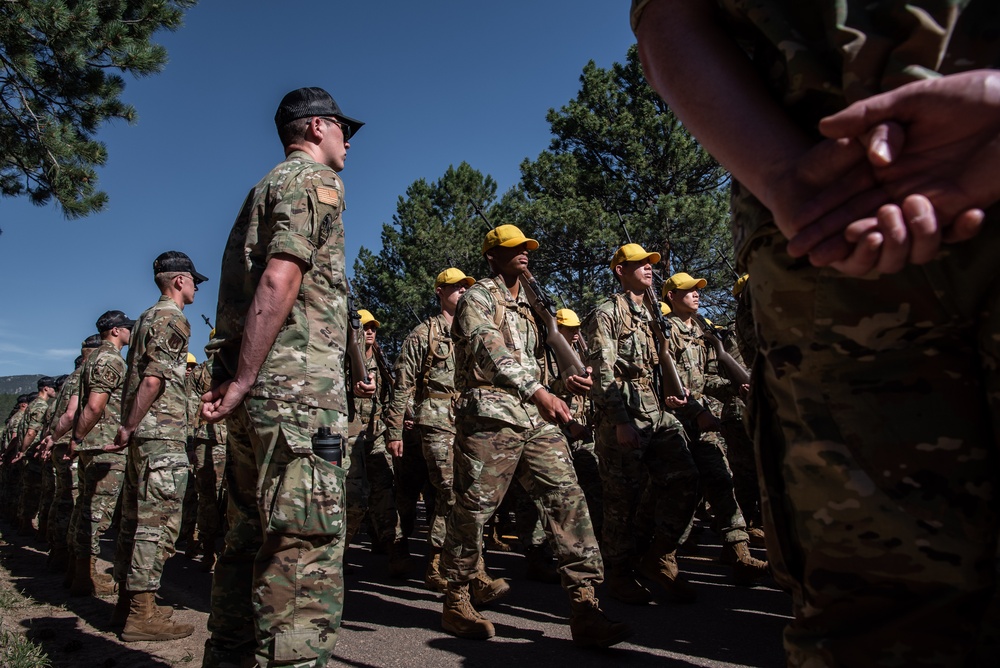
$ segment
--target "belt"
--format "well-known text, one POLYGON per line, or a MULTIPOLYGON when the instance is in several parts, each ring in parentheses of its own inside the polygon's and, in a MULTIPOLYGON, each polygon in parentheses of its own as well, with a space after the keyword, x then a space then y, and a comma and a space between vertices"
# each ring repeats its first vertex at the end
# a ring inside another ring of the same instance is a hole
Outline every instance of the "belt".
POLYGON ((457 392, 452 392, 448 393, 440 392, 432 392, 428 391, 426 395, 427 398, 436 399, 454 399, 459 397, 461 395, 457 392))

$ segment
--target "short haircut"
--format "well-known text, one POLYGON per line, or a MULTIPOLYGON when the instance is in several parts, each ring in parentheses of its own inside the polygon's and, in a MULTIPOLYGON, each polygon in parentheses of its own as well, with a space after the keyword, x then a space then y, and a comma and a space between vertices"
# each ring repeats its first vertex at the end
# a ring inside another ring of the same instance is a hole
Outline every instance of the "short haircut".
POLYGON ((162 272, 154 275, 154 280, 158 288, 163 292, 174 278, 187 272, 162 272))
POLYGON ((313 117, 306 117, 293 120, 285 124, 278 129, 278 135, 282 145, 286 147, 303 139, 304 139, 306 131, 313 117))

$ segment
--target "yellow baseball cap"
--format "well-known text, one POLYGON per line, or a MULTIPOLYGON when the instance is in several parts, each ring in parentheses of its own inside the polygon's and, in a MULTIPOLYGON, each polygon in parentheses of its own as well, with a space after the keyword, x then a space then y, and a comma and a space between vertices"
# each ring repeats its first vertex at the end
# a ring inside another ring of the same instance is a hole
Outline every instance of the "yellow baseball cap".
POLYGON ((683 272, 679 272, 668 278, 663 284, 661 290, 661 296, 666 296, 667 292, 678 289, 682 290, 699 289, 704 288, 707 284, 707 280, 701 278, 695 279, 688 274, 683 272))
POLYGON ((482 252, 485 253, 496 246, 513 247, 526 243, 529 251, 537 250, 539 245, 536 240, 525 237, 519 228, 513 225, 501 225, 488 232, 485 238, 482 252))
POLYGON ((367 310, 363 309, 359 309, 358 313, 360 317, 360 323, 362 327, 369 323, 373 323, 376 328, 380 328, 380 322, 374 318, 374 316, 367 310))
POLYGON ((663 301, 659 301, 660 312, 663 317, 671 313, 672 309, 669 304, 663 301))
POLYGON ((733 286, 732 290, 732 294, 734 297, 738 296, 742 292, 746 285, 749 279, 749 274, 747 273, 737 279, 733 286))
POLYGON ((435 281, 435 289, 443 285, 449 285, 459 283, 465 283, 466 287, 471 287, 477 280, 467 275, 457 268, 449 268, 439 273, 435 281))
POLYGON ((188 352, 187 355, 187 364, 196 364, 198 363, 196 358, 192 353, 188 352))
POLYGON ((569 327, 576 327, 581 325, 581 321, 577 315, 573 310, 566 308, 557 310, 556 315, 557 324, 569 327))
POLYGON ((611 262, 610 267, 612 272, 617 265, 627 261, 635 261, 649 259, 650 263, 655 264, 659 262, 661 258, 660 254, 656 252, 646 252, 639 244, 630 243, 624 245, 617 250, 611 262))

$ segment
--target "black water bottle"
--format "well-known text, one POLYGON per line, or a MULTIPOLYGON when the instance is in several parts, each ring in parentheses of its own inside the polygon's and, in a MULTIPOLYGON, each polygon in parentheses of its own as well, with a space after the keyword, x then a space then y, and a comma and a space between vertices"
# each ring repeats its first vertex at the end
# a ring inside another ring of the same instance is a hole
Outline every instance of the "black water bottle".
POLYGON ((342 438, 340 434, 332 434, 329 427, 324 426, 319 428, 312 438, 312 446, 314 454, 322 459, 339 467, 342 465, 342 438))

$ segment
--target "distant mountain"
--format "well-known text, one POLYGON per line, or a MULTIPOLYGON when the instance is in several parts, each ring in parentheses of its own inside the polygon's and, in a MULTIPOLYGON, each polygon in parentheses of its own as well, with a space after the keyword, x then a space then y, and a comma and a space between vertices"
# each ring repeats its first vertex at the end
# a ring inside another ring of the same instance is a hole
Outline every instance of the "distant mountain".
POLYGON ((37 380, 43 376, 40 374, 36 375, 0 376, 0 394, 7 394, 18 395, 33 392, 37 390, 37 380))

